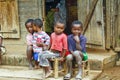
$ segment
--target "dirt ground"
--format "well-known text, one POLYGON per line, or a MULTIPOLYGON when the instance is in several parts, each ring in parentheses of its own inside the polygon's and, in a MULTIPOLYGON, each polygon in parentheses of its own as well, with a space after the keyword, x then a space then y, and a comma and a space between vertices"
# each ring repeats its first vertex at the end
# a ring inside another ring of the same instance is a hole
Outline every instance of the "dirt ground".
POLYGON ((97 78, 97 80, 120 80, 120 65, 119 67, 115 67, 104 70, 100 76, 100 77, 97 78))

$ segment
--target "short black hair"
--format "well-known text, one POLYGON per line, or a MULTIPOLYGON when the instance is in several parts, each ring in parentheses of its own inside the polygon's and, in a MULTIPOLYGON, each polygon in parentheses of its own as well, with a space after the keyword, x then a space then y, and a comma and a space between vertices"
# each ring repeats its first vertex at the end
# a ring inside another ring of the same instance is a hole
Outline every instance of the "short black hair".
POLYGON ((32 19, 28 19, 25 23, 25 27, 27 24, 28 23, 32 23, 32 25, 34 20, 32 19))
POLYGON ((34 20, 33 24, 38 27, 41 28, 43 25, 43 23, 41 19, 38 18, 34 20))
MULTIPOLYGON (((65 25, 65 22, 63 20, 59 19, 58 20, 54 22, 54 26, 58 23, 64 24, 65 25)), ((66 26, 64 26, 64 27, 65 27, 66 26)))
POLYGON ((71 28, 76 24, 80 25, 81 28, 83 28, 83 25, 81 21, 77 20, 76 20, 72 22, 71 27, 71 28))

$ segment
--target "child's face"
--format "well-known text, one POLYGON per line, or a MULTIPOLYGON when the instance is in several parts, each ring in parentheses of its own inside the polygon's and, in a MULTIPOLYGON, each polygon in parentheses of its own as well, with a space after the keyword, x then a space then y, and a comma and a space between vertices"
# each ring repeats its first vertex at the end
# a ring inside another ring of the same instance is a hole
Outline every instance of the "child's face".
POLYGON ((31 22, 30 22, 26 24, 26 28, 29 33, 33 33, 33 26, 31 22))
POLYGON ((64 24, 60 23, 57 23, 54 27, 54 32, 57 34, 61 34, 64 30, 64 24))
POLYGON ((36 33, 37 31, 37 25, 36 27, 33 23, 33 29, 36 33))
POLYGON ((82 33, 82 29, 81 25, 77 24, 75 24, 72 26, 72 30, 71 30, 74 35, 80 35, 82 33))

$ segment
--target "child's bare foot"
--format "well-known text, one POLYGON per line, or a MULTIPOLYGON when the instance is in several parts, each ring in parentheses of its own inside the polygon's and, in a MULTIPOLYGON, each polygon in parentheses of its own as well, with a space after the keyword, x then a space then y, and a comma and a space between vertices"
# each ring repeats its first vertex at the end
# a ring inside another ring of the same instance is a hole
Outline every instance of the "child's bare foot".
POLYGON ((51 69, 50 71, 46 73, 45 78, 49 77, 53 72, 51 69))
POLYGON ((34 69, 40 69, 40 66, 36 65, 35 65, 34 69))
POLYGON ((31 64, 29 64, 29 70, 32 70, 33 69, 33 65, 31 64))
POLYGON ((37 69, 40 69, 42 67, 38 66, 37 65, 37 69))
POLYGON ((34 68, 35 69, 39 68, 35 65, 34 68))

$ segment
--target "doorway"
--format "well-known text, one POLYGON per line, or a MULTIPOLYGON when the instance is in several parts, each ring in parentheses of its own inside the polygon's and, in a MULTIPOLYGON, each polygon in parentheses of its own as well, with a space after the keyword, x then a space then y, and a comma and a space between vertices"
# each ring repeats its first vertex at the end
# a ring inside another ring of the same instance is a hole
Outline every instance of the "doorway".
POLYGON ((65 23, 65 27, 66 27, 64 32, 68 35, 71 33, 70 28, 72 21, 77 20, 78 19, 77 10, 77 0, 45 0, 45 30, 49 35, 53 32, 54 18, 54 14, 56 10, 56 8, 59 8, 59 13, 61 18, 65 23))
POLYGON ((78 20, 78 13, 77 4, 77 0, 66 0, 66 4, 67 16, 66 20, 67 26, 65 30, 65 32, 67 35, 71 34, 71 24, 74 20, 78 20))

